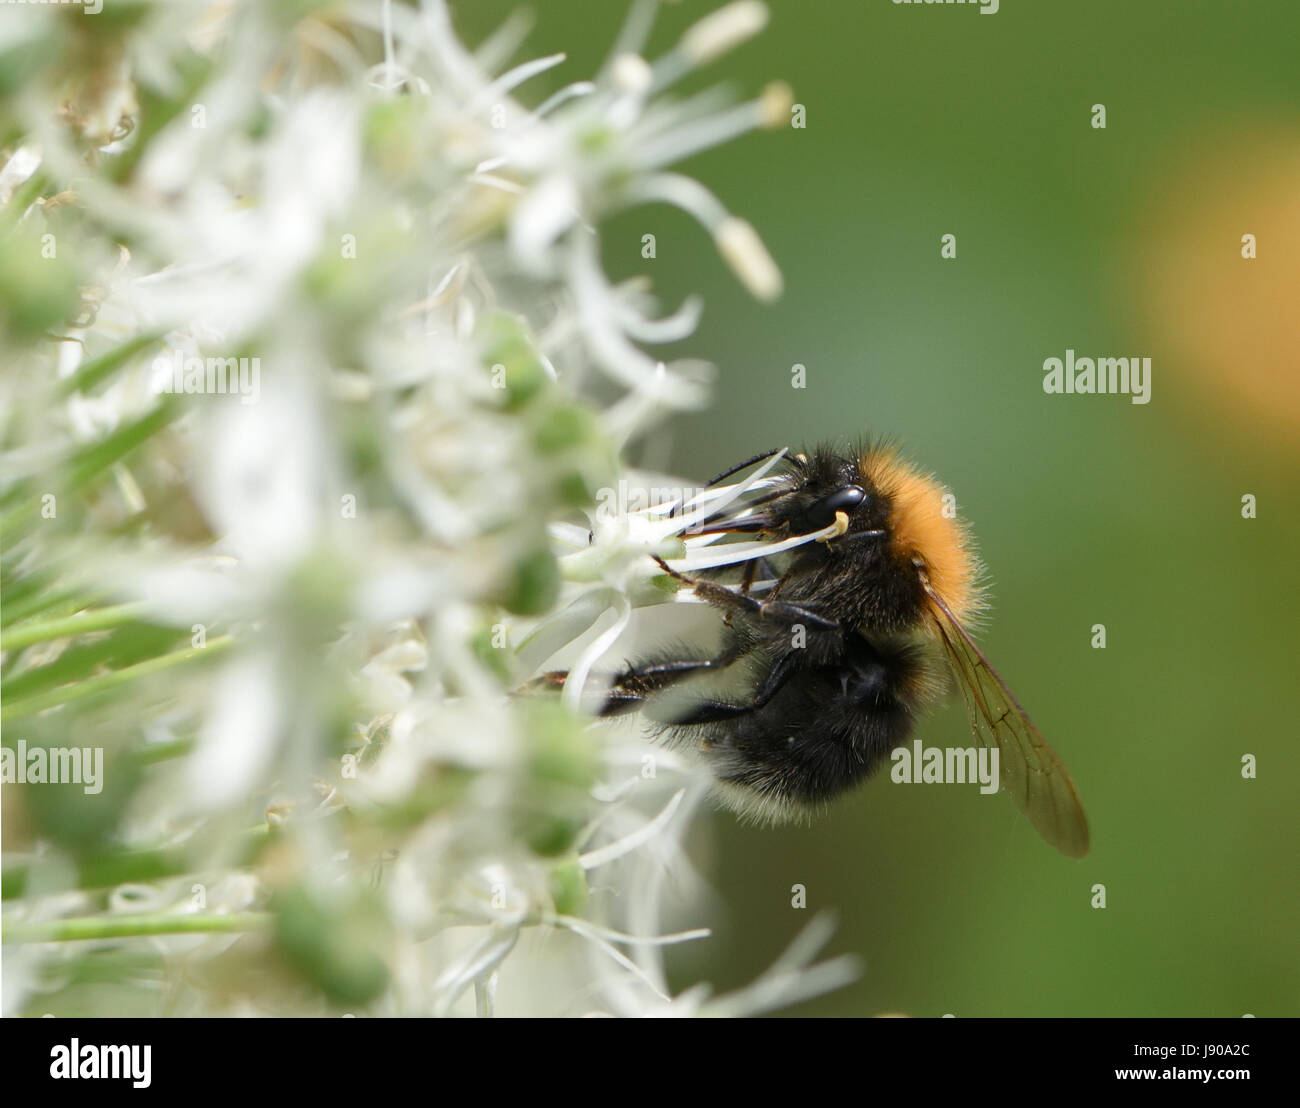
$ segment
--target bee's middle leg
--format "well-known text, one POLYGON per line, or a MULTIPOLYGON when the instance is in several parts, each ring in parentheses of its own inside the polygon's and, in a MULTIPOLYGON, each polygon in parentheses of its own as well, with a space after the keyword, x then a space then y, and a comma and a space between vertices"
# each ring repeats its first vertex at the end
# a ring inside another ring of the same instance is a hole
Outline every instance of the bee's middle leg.
MULTIPOLYGON (((613 680, 595 714, 605 717, 636 710, 649 697, 668 688, 686 677, 706 671, 723 669, 735 662, 744 652, 744 646, 738 641, 729 644, 713 658, 672 660, 629 666, 613 680)), ((568 675, 568 671, 554 671, 542 675, 529 682, 529 687, 562 686, 568 675)))

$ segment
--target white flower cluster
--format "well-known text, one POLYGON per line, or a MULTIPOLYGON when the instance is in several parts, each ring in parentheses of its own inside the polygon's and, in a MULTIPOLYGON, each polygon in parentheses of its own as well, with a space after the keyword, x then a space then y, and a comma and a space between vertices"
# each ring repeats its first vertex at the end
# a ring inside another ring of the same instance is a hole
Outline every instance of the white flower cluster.
POLYGON ((591 512, 598 490, 619 480, 622 449, 672 413, 707 403, 711 367, 692 360, 663 363, 645 348, 689 336, 701 309, 695 298, 662 317, 643 283, 612 283, 600 265, 599 226, 615 211, 652 201, 673 203, 698 219, 742 282, 760 299, 780 293, 780 274, 752 228, 672 164, 695 152, 788 119, 790 92, 778 84, 739 106, 714 91, 673 99, 672 84, 762 30, 767 10, 756 0, 737 0, 701 18, 663 58, 642 57, 656 3, 638 0, 601 72, 527 108, 514 92, 563 56, 503 68, 521 36, 513 22, 473 54, 458 41, 443 2, 331 4, 172 0, 94 34, 37 8, 3 8, 0 52, 43 60, 19 86, 1 89, 7 144, 0 179, 0 288, 6 292, 0 471, 5 610, 6 731, 52 745, 74 741, 106 749, 110 787, 89 816, 29 785, 6 845, 6 941, 5 1012, 45 1010, 86 959, 119 959, 146 1012, 279 1013, 346 1009, 391 1014, 515 1013, 736 1014, 769 1009, 843 983, 854 971, 844 960, 809 968, 826 935, 819 922, 750 990, 714 999, 703 985, 673 997, 666 982, 663 947, 707 932, 663 933, 669 885, 688 903, 696 888, 682 838, 709 785, 676 755, 584 715, 588 688, 637 608, 677 597, 651 553, 687 573, 767 549, 683 532, 765 482, 765 468, 743 483, 614 517, 591 512), (578 651, 564 699, 517 696, 519 685, 565 646, 578 651))

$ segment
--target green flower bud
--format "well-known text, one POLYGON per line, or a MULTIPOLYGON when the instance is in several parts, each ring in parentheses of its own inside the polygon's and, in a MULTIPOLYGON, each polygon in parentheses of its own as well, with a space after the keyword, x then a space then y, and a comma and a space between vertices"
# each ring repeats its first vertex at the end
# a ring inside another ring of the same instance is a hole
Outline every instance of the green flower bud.
POLYGON ((489 370, 492 385, 504 393, 503 407, 509 411, 519 410, 546 388, 551 379, 535 348, 524 322, 499 311, 487 317, 480 326, 482 357, 489 370))
POLYGON ((300 883, 278 891, 272 902, 275 944, 288 965, 339 1006, 365 1006, 380 996, 388 986, 389 970, 383 954, 389 940, 389 926, 377 902, 368 897, 350 895, 329 897, 300 883))
POLYGON ((522 836, 534 852, 544 857, 553 857, 570 850, 587 821, 587 797, 598 767, 597 751, 592 737, 581 721, 566 706, 552 700, 531 702, 522 708, 525 739, 527 747, 520 830, 522 836))
POLYGON ((555 555, 549 549, 541 548, 527 553, 514 564, 501 604, 509 611, 517 614, 530 615, 541 613, 550 609, 558 597, 561 580, 560 569, 555 555))
POLYGON ((585 873, 577 859, 558 863, 548 874, 548 883, 555 910, 558 914, 571 916, 580 915, 586 906, 588 897, 588 886, 585 873))
POLYGON ((8 239, 0 239, 0 315, 5 329, 21 340, 33 340, 78 313, 78 282, 75 270, 67 256, 71 244, 63 244, 54 233, 43 235, 24 230, 8 239))

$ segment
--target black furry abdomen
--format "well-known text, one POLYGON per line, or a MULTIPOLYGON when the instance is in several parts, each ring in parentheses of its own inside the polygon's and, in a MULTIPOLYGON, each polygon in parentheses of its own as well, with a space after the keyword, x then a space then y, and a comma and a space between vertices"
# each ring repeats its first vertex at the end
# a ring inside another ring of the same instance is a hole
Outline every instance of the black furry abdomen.
POLYGON ((858 635, 848 635, 832 658, 822 652, 794 653, 800 663, 778 693, 767 704, 726 721, 669 728, 675 741, 693 736, 719 782, 740 788, 752 797, 758 810, 768 805, 805 807, 822 803, 868 778, 909 735, 913 726, 922 662, 914 647, 874 643, 858 635))

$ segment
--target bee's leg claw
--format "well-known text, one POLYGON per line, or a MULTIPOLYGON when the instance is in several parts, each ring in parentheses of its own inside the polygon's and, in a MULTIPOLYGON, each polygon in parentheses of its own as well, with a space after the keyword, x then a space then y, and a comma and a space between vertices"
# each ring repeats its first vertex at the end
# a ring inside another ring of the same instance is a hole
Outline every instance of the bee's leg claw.
POLYGON ((701 583, 697 579, 689 577, 675 570, 660 556, 656 554, 651 556, 664 573, 685 584, 694 586, 701 583))

